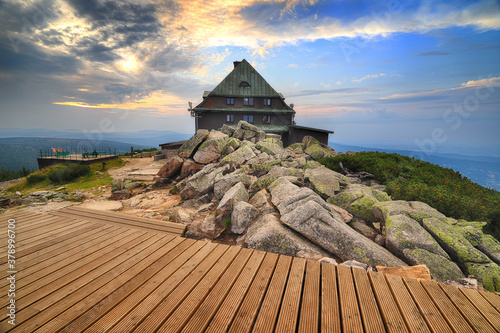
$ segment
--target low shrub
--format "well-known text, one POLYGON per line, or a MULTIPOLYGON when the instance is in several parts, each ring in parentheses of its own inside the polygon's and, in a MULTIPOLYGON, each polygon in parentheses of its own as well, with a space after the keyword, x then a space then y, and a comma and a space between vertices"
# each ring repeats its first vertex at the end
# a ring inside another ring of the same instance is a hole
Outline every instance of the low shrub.
POLYGON ((342 162, 343 166, 354 172, 366 171, 374 175, 376 179, 386 184, 386 190, 393 200, 420 201, 428 204, 447 216, 470 221, 485 221, 489 223, 484 229, 500 240, 500 192, 482 187, 454 170, 402 155, 377 152, 360 152, 353 155, 344 154, 319 161, 331 170, 343 173, 338 162, 342 162))
POLYGON ((46 175, 39 172, 34 172, 26 177, 27 182, 31 184, 39 183, 40 182, 46 179, 47 177, 46 175))
POLYGON ((84 175, 88 174, 91 170, 88 165, 74 164, 70 164, 62 163, 64 164, 59 164, 53 167, 50 172, 47 176, 53 183, 63 183, 72 181, 77 178, 84 175))

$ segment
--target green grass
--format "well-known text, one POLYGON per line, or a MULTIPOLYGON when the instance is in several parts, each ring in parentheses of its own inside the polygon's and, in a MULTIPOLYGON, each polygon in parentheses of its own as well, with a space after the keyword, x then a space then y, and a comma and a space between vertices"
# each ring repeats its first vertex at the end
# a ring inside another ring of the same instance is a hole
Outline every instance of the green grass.
POLYGON ((76 176, 72 179, 61 177, 56 177, 69 170, 75 171, 75 165, 66 164, 59 164, 48 167, 30 174, 27 178, 23 178, 20 182, 11 186, 6 189, 7 192, 14 192, 19 191, 25 194, 44 188, 64 185, 66 191, 71 192, 78 190, 87 190, 105 185, 109 185, 112 179, 107 170, 114 167, 122 167, 126 163, 119 158, 106 161, 106 170, 103 170, 101 162, 96 162, 91 164, 86 168, 77 167, 76 169, 84 173, 80 175, 73 173, 76 176), (50 177, 52 175, 56 176, 50 177))
POLYGON ((425 202, 449 217, 471 221, 484 221, 489 222, 484 231, 491 233, 495 238, 500 239, 500 192, 493 189, 488 189, 476 184, 456 171, 413 158, 393 153, 369 152, 360 152, 353 155, 340 155, 319 161, 332 170, 343 173, 339 165, 339 161, 347 168, 354 172, 366 171, 373 174, 375 178, 385 184, 387 193, 395 200, 418 201, 425 202))

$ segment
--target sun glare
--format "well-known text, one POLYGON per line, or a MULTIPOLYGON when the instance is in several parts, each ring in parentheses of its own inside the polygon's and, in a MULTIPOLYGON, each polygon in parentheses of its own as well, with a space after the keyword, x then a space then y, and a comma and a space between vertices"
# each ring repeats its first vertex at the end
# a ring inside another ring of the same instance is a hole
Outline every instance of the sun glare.
POLYGON ((122 71, 131 72, 136 72, 140 69, 141 65, 140 64, 135 56, 136 55, 130 55, 122 58, 124 59, 120 61, 117 64, 118 68, 122 70, 122 71))

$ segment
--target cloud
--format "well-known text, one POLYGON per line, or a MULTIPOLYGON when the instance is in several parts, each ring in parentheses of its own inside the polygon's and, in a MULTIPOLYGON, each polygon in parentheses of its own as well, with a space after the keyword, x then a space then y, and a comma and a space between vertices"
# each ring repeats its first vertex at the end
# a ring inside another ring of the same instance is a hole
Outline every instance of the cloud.
MULTIPOLYGON (((85 102, 72 101, 58 102, 54 102, 51 104, 58 105, 71 106, 83 108, 104 109, 131 110, 146 112, 150 114, 165 115, 174 115, 178 114, 181 115, 187 113, 187 105, 183 100, 172 94, 159 91, 155 91, 148 95, 143 97, 117 103, 90 104, 85 102)), ((118 90, 124 90, 123 87, 114 87, 118 90)))
POLYGON ((367 75, 363 77, 355 79, 353 79, 353 82, 359 83, 365 80, 370 79, 381 77, 385 77, 386 75, 385 73, 381 73, 379 74, 375 74, 367 75))
POLYGON ((472 80, 461 84, 461 85, 449 88, 444 88, 429 90, 424 90, 404 93, 400 93, 380 98, 381 100, 385 100, 389 101, 391 100, 420 101, 424 98, 428 100, 433 99, 438 99, 444 96, 447 96, 450 92, 470 88, 486 88, 492 90, 496 87, 500 86, 500 77, 491 77, 484 79, 472 80))
POLYGON ((370 89, 356 88, 341 88, 339 89, 317 90, 302 90, 295 93, 289 94, 288 97, 310 96, 314 95, 329 94, 354 94, 371 92, 375 91, 370 89))
POLYGON ((415 57, 430 56, 437 56, 448 55, 451 53, 447 52, 435 51, 431 51, 429 52, 421 53, 417 55, 413 56, 415 57))

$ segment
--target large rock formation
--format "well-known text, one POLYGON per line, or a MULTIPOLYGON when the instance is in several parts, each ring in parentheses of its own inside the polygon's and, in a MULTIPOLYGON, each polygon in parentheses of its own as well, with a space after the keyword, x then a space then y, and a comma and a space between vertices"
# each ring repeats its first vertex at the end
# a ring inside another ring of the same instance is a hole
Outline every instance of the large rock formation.
MULTIPOLYGON (((172 214, 175 219, 189 225, 187 234, 191 237, 213 239, 228 234, 234 234, 238 244, 256 249, 284 254, 311 258, 334 257, 338 260, 358 262, 358 266, 386 266, 425 265, 437 281, 462 280, 464 275, 474 275, 490 290, 500 290, 500 242, 482 232, 483 222, 454 221, 426 204, 420 202, 394 201, 376 183, 351 176, 347 177, 324 167, 316 160, 336 154, 334 150, 310 137, 304 137, 303 142, 284 148, 278 135, 266 134, 250 123, 241 122, 235 127, 225 125, 220 131, 200 130, 179 149, 179 156, 168 161, 162 170, 161 180, 168 179, 179 193, 184 203, 172 214)), ((335 259, 321 259, 331 262, 335 259)))
POLYGON ((346 225, 338 213, 334 212, 331 208, 320 196, 313 192, 303 191, 297 186, 292 184, 285 178, 279 178, 270 188, 273 202, 278 208, 281 214, 281 221, 313 242, 344 260, 353 259, 373 266, 377 265, 388 266, 406 266, 406 264, 386 250, 346 225))

